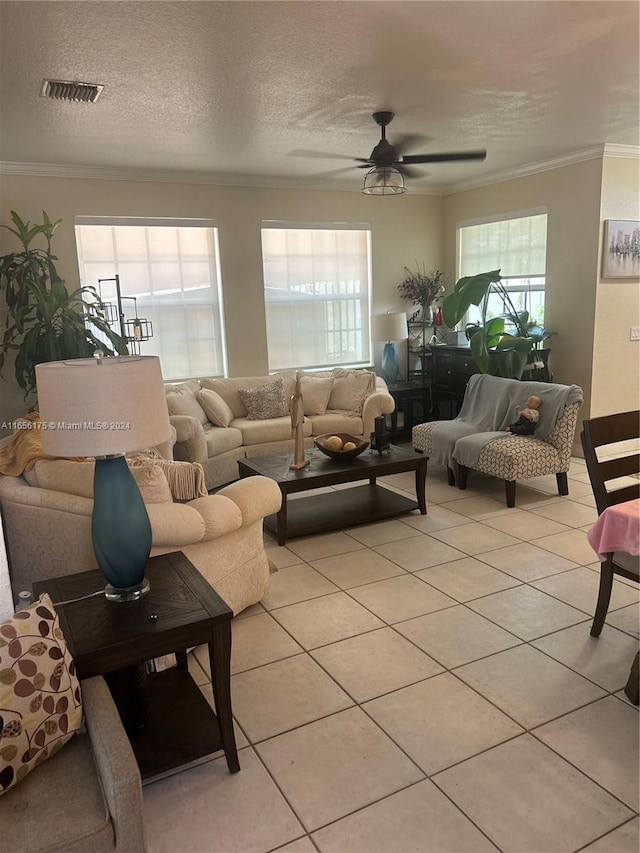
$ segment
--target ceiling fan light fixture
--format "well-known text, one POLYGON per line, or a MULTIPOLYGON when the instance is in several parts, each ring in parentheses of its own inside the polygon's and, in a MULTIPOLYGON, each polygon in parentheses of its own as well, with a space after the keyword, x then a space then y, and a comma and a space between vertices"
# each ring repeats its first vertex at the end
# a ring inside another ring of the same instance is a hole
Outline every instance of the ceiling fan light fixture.
POLYGON ((365 174, 362 194, 381 195, 390 195, 401 194, 406 191, 404 176, 395 168, 391 166, 379 166, 371 169, 365 174))

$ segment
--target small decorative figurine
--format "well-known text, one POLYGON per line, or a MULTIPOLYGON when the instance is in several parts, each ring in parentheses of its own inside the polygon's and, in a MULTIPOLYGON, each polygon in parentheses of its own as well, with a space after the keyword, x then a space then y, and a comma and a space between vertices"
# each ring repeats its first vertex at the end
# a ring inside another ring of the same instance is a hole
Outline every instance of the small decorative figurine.
POLYGON ((289 467, 295 470, 301 469, 310 464, 310 459, 305 457, 304 452, 303 422, 304 420, 304 407, 303 398, 301 390, 301 378, 299 373, 296 373, 295 393, 290 397, 289 404, 289 410, 291 419, 292 435, 294 442, 294 458, 289 467))

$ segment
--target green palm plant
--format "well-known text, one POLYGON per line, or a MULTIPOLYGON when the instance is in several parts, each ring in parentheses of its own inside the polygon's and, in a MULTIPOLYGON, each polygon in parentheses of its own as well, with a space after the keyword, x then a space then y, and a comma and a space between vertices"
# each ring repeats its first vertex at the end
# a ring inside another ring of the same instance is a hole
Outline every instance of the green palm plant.
POLYGON ((463 319, 471 304, 480 306, 481 322, 469 341, 471 353, 480 372, 511 378, 520 379, 529 360, 530 353, 552 334, 532 322, 527 311, 518 312, 501 280, 500 269, 462 278, 455 284, 454 291, 443 300, 443 319, 448 328, 453 328, 463 319), (489 297, 492 292, 499 294, 504 306, 504 313, 497 317, 488 318, 487 313, 489 297))
POLYGON ((28 221, 24 222, 15 211, 11 211, 11 218, 15 228, 3 224, 22 244, 22 251, 10 253, 0 257, 0 292, 4 293, 7 310, 4 334, 0 343, 0 376, 8 355, 15 354, 14 370, 16 381, 23 390, 25 402, 33 399, 36 389, 35 368, 38 363, 91 356, 96 349, 101 349, 106 355, 126 355, 128 351, 126 341, 109 327, 100 308, 100 301, 96 289, 87 285, 69 293, 55 266, 56 256, 52 254, 51 242, 56 229, 62 220, 52 222, 43 210, 43 223, 33 225, 28 221), (31 244, 37 236, 45 237, 46 249, 31 248, 31 244), (111 347, 95 334, 96 329, 106 337, 111 347))

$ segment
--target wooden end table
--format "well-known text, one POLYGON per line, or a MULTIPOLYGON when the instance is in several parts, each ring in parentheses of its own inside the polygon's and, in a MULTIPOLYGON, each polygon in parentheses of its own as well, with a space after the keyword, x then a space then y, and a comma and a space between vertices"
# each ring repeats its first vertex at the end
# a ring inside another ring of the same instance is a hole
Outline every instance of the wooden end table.
POLYGON ((343 460, 330 458, 317 449, 304 451, 311 463, 303 469, 291 469, 292 454, 264 455, 246 458, 238 461, 240 477, 262 475, 274 480, 282 492, 282 504, 279 512, 264 519, 264 527, 277 536, 278 545, 284 545, 287 537, 301 536, 368 523, 419 509, 422 514, 426 514, 425 486, 428 457, 392 445, 387 452, 382 453, 365 451, 355 458, 343 460), (411 471, 415 472, 416 502, 376 484, 379 477, 411 471), (370 480, 368 485, 303 498, 287 503, 288 495, 359 480, 370 480))
MULTIPOLYGON (((231 774, 240 770, 233 726, 230 688, 231 610, 181 551, 149 558, 146 569, 151 588, 148 594, 135 602, 113 602, 97 596, 57 606, 62 629, 80 679, 122 671, 131 673, 138 664, 175 652, 179 666, 146 675, 143 694, 135 693, 145 712, 142 727, 127 731, 145 784, 223 748, 231 774), (208 645, 216 715, 188 672, 186 649, 203 644, 208 645)), ((36 582, 33 587, 35 597, 47 591, 54 603, 82 597, 104 588, 106 578, 97 570, 36 582)), ((126 710, 120 707, 121 716, 126 720, 126 710)), ((115 694, 116 704, 122 698, 115 694)))

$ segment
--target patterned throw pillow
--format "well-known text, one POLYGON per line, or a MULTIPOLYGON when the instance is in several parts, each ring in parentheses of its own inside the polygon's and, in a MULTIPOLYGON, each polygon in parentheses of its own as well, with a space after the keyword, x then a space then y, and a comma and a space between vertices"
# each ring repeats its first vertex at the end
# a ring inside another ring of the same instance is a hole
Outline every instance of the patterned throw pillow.
POLYGON ((283 378, 278 378, 274 382, 251 389, 239 389, 238 392, 247 411, 247 419, 256 420, 283 417, 288 415, 288 410, 284 394, 283 378))
POLYGON ((80 727, 82 716, 81 693, 73 662, 59 625, 59 620, 49 596, 45 594, 29 608, 17 613, 10 619, 0 624, 0 795, 14 786, 39 764, 59 750, 80 727))

